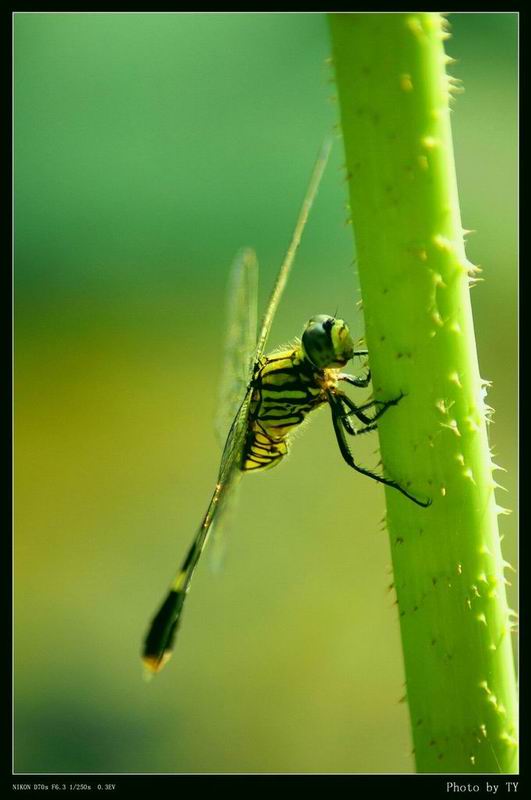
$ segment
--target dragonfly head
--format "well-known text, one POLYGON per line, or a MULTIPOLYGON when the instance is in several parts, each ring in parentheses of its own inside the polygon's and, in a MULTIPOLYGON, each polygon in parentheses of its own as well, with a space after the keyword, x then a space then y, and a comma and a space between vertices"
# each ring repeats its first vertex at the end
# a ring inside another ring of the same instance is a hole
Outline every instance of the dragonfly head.
POLYGON ((344 321, 325 315, 318 315, 310 319, 306 325, 302 337, 302 346, 305 357, 315 366, 319 369, 344 367, 347 362, 353 357, 354 349, 354 343, 347 326, 344 321))

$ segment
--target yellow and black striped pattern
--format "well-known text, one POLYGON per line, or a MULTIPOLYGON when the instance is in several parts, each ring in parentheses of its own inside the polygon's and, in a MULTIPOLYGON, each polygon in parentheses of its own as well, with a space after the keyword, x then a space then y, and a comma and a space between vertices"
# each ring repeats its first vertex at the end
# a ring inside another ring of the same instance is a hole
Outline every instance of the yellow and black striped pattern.
POLYGON ((275 466, 288 452, 288 439, 291 432, 302 423, 309 412, 326 402, 325 386, 331 379, 323 374, 330 371, 316 370, 304 356, 301 346, 297 345, 290 349, 279 351, 261 359, 253 379, 253 391, 250 409, 248 433, 242 456, 241 470, 245 472, 260 470, 275 466))

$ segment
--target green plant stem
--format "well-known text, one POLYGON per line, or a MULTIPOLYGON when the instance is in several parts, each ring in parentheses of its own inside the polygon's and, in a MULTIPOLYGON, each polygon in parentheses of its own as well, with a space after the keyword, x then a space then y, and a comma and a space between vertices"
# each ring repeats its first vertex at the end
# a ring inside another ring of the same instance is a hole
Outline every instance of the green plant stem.
POLYGON ((488 445, 484 399, 485 385, 479 374, 469 293, 470 277, 477 271, 465 257, 451 137, 449 102, 452 84, 446 73, 445 20, 435 13, 357 13, 330 15, 334 65, 340 108, 350 201, 375 398, 391 399, 403 391, 406 397, 379 422, 380 445, 385 472, 420 498, 431 497, 433 505, 423 510, 392 489, 386 489, 387 515, 404 657, 407 688, 417 770, 421 772, 515 772, 517 763, 515 674, 510 636, 511 628, 497 520, 494 468, 488 445))

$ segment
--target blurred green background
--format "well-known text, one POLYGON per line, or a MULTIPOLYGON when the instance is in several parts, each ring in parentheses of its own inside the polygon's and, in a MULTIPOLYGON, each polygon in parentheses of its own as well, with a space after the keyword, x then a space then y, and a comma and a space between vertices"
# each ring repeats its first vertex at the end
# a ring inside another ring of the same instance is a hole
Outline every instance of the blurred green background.
MULTIPOLYGON (((256 247, 261 265, 260 302, 264 303, 285 250, 320 141, 336 120, 326 21, 322 14, 106 14, 15 13, 16 606, 15 611, 15 770, 45 772, 407 772, 413 770, 397 616, 392 597, 387 534, 380 529, 385 499, 381 487, 351 472, 340 459, 327 412, 316 416, 281 468, 244 481, 223 574, 212 574, 205 559, 196 574, 174 660, 150 685, 143 683, 139 652, 146 626, 190 540, 212 490, 220 455, 213 425, 221 368, 226 280, 231 259, 242 244, 256 247)), ((467 245, 469 258, 483 267, 485 281, 472 291, 482 376, 494 382, 488 399, 497 411, 489 432, 498 463, 505 467, 503 505, 516 508, 516 182, 517 16, 513 13, 452 14, 453 35, 446 50, 460 61, 451 71, 465 82, 452 116, 464 226, 478 230, 467 245)), ((270 340, 272 347, 294 337, 313 313, 341 313, 359 336, 364 324, 355 304, 358 296, 338 139, 270 340)), ((505 558, 515 563, 515 514, 501 518, 505 558)), ((358 447, 361 462, 375 465, 375 439, 358 447)))

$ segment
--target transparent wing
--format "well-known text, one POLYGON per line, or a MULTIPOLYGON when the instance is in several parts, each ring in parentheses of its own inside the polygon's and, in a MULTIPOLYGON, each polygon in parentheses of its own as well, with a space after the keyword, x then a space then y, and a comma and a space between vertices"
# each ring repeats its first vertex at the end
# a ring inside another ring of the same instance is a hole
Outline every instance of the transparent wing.
POLYGON ((221 508, 219 509, 212 527, 211 531, 207 557, 209 566, 211 572, 217 575, 221 574, 224 568, 229 548, 227 544, 228 539, 227 532, 230 532, 233 527, 236 510, 239 504, 240 483, 237 476, 236 476, 221 508))
MULTIPOLYGON (((328 137, 324 141, 314 166, 287 252, 281 266, 261 324, 260 334, 255 347, 258 265, 254 251, 247 249, 241 251, 233 264, 230 281, 225 362, 216 427, 218 437, 223 437, 234 414, 234 410, 248 385, 254 364, 263 353, 275 314, 287 282, 298 246, 324 172, 332 146, 332 138, 328 137)), ((217 515, 209 555, 210 568, 215 572, 219 572, 225 559, 226 548, 223 533, 228 524, 237 501, 233 492, 231 502, 224 505, 217 515)))
POLYGON ((230 271, 227 300, 226 332, 223 367, 215 423, 216 434, 222 446, 225 441, 231 424, 247 389, 253 364, 253 358, 256 347, 258 266, 256 255, 252 249, 245 248, 238 253, 230 271))
POLYGON ((298 217, 291 241, 280 269, 262 321, 254 360, 256 360, 263 354, 277 308, 283 293, 293 262, 296 253, 300 243, 301 237, 318 190, 321 179, 329 157, 333 141, 331 137, 327 137, 322 146, 314 167, 298 217))
MULTIPOLYGON (((228 286, 224 359, 215 423, 216 436, 221 445, 225 441, 229 430, 248 387, 254 362, 253 358, 256 347, 258 264, 255 252, 248 247, 238 253, 231 267, 228 286)), ((223 533, 230 524, 237 501, 235 487, 216 514, 216 519, 211 531, 208 557, 209 565, 213 572, 220 572, 226 556, 226 541, 223 533)))

